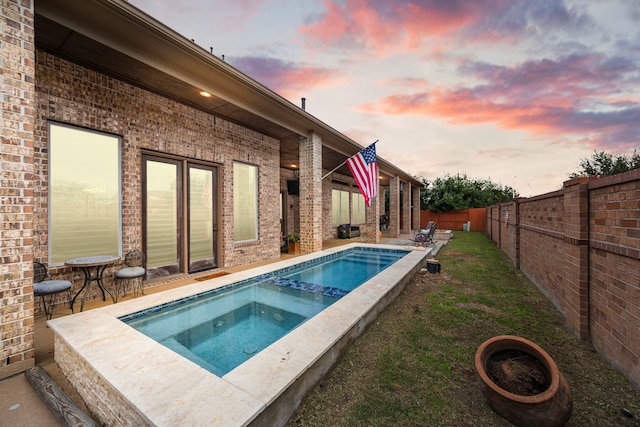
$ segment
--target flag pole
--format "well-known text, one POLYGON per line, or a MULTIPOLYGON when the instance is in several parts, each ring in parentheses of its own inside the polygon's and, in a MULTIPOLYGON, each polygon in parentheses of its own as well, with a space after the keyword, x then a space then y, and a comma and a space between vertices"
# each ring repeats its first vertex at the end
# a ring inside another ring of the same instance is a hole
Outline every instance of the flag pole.
POLYGON ((325 180, 324 179, 346 163, 346 160, 340 164, 329 172, 323 176, 321 180, 325 180))
MULTIPOLYGON (((336 167, 326 174, 321 178, 321 181, 334 172, 339 168, 345 164, 346 164, 346 160, 344 161, 336 167)), ((371 144, 369 146, 374 144, 378 142, 380 140, 376 140, 371 144)), ((360 151, 362 151, 361 149, 360 151)))

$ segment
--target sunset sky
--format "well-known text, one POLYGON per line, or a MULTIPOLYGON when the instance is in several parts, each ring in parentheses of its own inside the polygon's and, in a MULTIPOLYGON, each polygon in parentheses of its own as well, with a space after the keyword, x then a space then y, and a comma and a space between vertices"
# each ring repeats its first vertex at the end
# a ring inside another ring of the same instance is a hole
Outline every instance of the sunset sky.
POLYGON ((640 145, 640 0, 448 0, 398 1, 384 0, 128 0, 132 4, 221 58, 298 106, 306 97, 306 111, 364 146, 378 139, 378 155, 416 176, 430 180, 459 173, 513 187, 523 196, 532 196, 559 189, 582 158, 590 158, 595 150, 627 155, 640 145))

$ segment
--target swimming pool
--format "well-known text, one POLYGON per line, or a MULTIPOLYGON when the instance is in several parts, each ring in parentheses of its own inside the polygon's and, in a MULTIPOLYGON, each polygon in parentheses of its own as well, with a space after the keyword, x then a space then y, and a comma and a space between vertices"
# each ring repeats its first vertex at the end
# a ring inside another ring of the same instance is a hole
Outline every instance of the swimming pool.
POLYGON ((326 374, 350 345, 397 295, 426 260, 433 248, 401 247, 411 252, 269 346, 221 377, 210 372, 123 323, 119 317, 175 301, 285 268, 294 268, 297 264, 357 247, 395 249, 400 247, 385 245, 350 244, 339 247, 192 284, 70 316, 58 318, 47 323, 54 334, 55 359, 62 371, 102 424, 113 425, 283 425, 304 397, 326 374))
POLYGON ((338 300, 363 283, 409 253, 409 251, 366 248, 353 248, 342 252, 322 257, 227 286, 121 317, 120 320, 158 342, 218 376, 223 376, 338 300))

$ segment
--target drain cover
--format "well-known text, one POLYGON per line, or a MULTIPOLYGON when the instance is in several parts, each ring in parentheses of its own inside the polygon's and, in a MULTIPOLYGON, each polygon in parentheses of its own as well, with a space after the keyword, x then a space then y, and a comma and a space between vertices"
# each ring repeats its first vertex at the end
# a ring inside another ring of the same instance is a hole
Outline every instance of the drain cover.
POLYGON ((256 351, 257 353, 258 348, 255 344, 248 344, 244 347, 243 352, 246 354, 254 354, 256 351))

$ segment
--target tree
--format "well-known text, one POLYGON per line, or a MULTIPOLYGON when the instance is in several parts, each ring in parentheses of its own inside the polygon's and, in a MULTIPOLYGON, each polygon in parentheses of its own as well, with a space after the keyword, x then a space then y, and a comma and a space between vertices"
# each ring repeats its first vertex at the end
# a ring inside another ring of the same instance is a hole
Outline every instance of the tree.
POLYGON ((466 174, 460 175, 458 174, 454 176, 447 175, 442 178, 438 178, 431 182, 422 179, 425 186, 421 191, 421 209, 427 209, 436 212, 473 208, 485 207, 498 203, 509 201, 518 196, 518 193, 512 188, 508 186, 502 186, 487 180, 469 179, 466 174))
POLYGON ((574 178, 590 176, 598 176, 613 175, 635 169, 640 168, 640 154, 634 149, 633 153, 629 155, 617 155, 601 151, 599 152, 595 151, 591 158, 582 158, 579 163, 580 169, 578 172, 574 172, 569 175, 570 178, 574 178))

